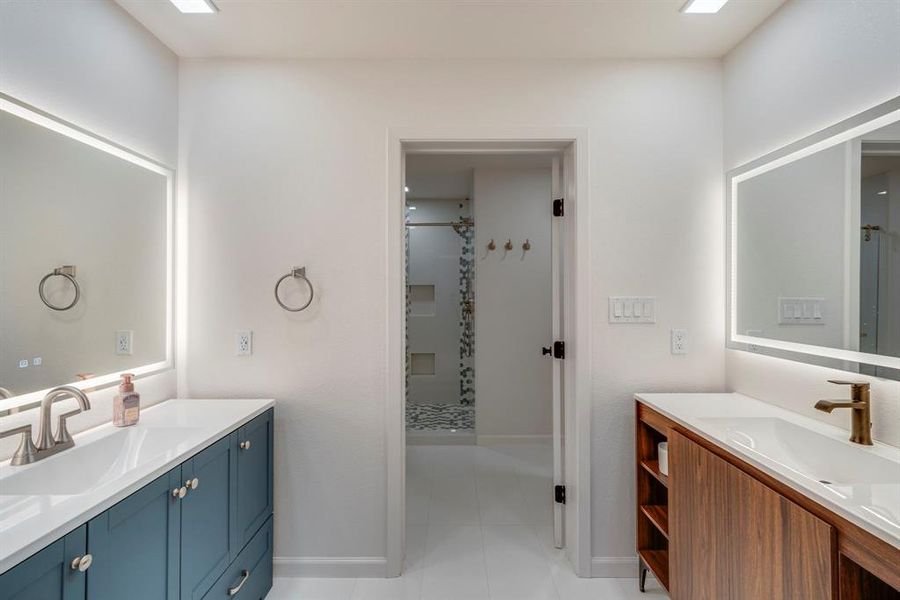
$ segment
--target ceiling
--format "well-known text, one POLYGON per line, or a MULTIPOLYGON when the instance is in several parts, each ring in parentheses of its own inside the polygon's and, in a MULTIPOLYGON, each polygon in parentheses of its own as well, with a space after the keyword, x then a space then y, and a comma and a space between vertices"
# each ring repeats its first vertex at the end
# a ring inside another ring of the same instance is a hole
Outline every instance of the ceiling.
POLYGON ((716 58, 724 55, 770 15, 785 0, 730 0, 718 14, 686 14, 679 12, 685 0, 231 0, 214 0, 220 11, 214 14, 181 14, 168 0, 115 0, 180 57, 285 58, 423 58, 440 59, 495 58, 716 58))

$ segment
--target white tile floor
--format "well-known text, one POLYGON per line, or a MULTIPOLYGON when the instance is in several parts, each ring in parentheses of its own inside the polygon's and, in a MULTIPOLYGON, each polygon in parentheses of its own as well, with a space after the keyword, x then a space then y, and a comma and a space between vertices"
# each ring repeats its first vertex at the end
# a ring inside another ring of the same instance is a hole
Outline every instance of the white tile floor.
POLYGON ((658 600, 667 597, 650 577, 646 594, 639 593, 636 579, 582 579, 575 576, 562 552, 552 546, 552 453, 549 446, 537 445, 503 446, 409 446, 407 457, 407 557, 403 577, 391 579, 277 579, 268 600, 658 600))

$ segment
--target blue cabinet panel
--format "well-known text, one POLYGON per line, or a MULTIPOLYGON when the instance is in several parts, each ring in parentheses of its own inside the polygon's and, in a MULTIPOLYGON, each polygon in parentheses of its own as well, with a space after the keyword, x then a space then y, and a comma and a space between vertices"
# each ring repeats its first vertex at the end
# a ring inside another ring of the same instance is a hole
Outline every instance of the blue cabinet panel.
POLYGON ((273 463, 274 419, 274 411, 270 409, 238 430, 238 461, 237 484, 238 524, 241 546, 247 543, 273 512, 273 491, 274 469, 273 463))
POLYGON ((87 585, 88 600, 178 600, 180 538, 179 533, 182 500, 172 495, 172 490, 182 487, 181 467, 177 467, 120 502, 88 523, 88 549, 94 561, 88 572, 87 585))
POLYGON ((189 491, 182 502, 181 539, 181 600, 199 600, 224 571, 240 550, 236 524, 237 434, 233 433, 203 451, 182 465, 182 476, 189 489, 194 482, 198 484, 196 488, 189 491))
POLYGON ((86 553, 86 536, 87 526, 83 525, 77 529, 29 558, 0 576, 0 600, 85 600, 85 573, 71 567, 72 561, 86 553))
POLYGON ((258 530, 231 565, 203 598, 203 600, 260 600, 267 595, 272 586, 273 570, 272 560, 273 552, 273 525, 271 515, 259 531, 258 530))

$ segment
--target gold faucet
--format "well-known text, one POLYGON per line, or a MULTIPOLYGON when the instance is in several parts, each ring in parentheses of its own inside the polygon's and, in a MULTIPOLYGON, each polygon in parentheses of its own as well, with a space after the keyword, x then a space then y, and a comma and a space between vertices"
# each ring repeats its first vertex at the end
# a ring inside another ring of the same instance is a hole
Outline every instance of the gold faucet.
POLYGON ((851 424, 852 428, 850 441, 856 443, 864 445, 873 445, 871 434, 870 387, 869 383, 834 380, 828 380, 829 383, 851 386, 851 402, 821 400, 814 405, 816 409, 830 414, 836 408, 849 408, 851 412, 851 424))

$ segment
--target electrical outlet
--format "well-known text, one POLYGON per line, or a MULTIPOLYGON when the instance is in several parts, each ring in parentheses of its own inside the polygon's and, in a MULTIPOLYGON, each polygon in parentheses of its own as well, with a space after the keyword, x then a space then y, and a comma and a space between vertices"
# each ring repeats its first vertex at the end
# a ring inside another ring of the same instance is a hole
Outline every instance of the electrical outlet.
POLYGON ((671 331, 671 354, 687 354, 688 350, 688 338, 687 340, 688 333, 686 329, 677 329, 673 328, 671 331))
POLYGON ((18 363, 18 368, 23 369, 23 368, 27 368, 29 365, 29 363, 28 359, 20 359, 18 363))
POLYGON ((34 357, 32 361, 33 366, 41 366, 42 364, 42 357, 34 357))
POLYGON ((250 356, 252 353, 252 331, 248 330, 236 331, 236 354, 239 356, 250 356))
POLYGON ((132 355, 133 351, 133 331, 129 330, 116 330, 116 355, 132 355))

